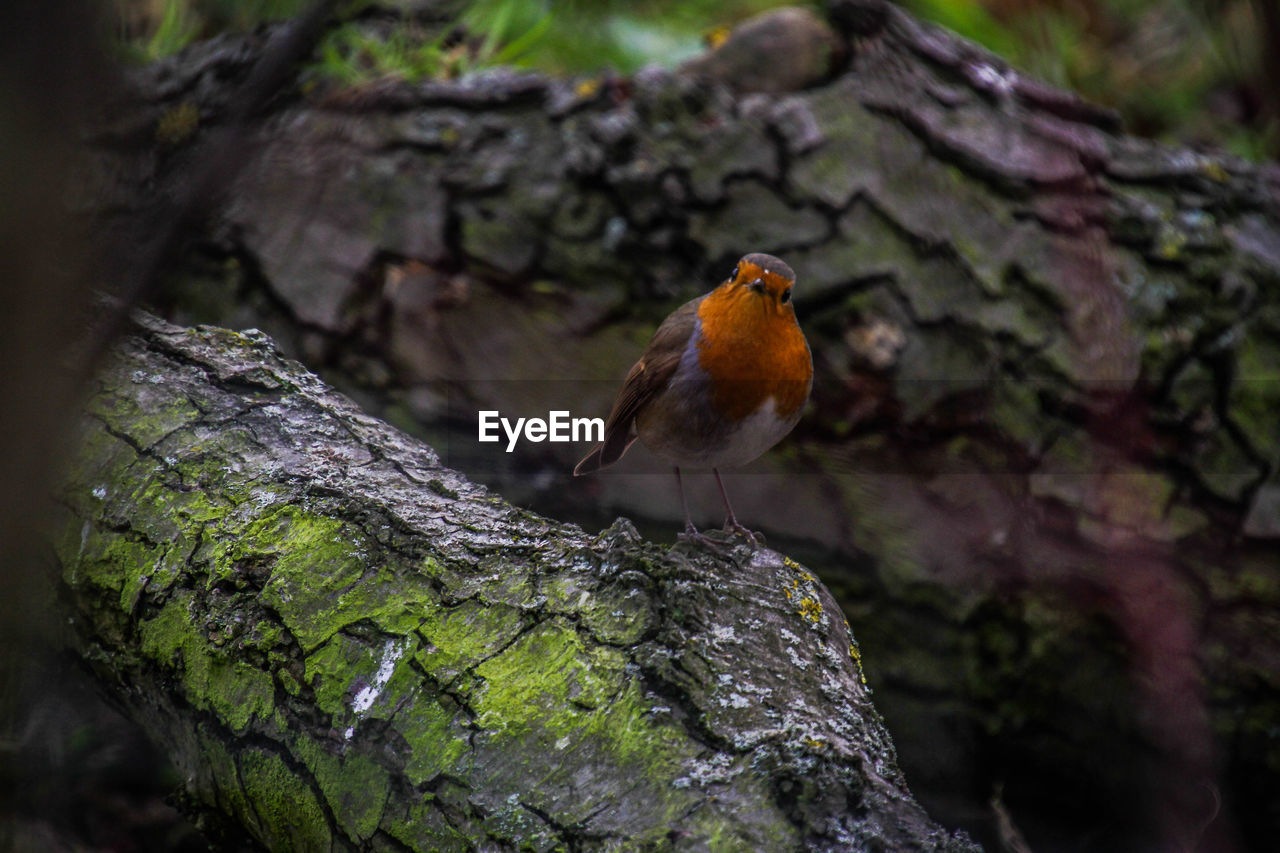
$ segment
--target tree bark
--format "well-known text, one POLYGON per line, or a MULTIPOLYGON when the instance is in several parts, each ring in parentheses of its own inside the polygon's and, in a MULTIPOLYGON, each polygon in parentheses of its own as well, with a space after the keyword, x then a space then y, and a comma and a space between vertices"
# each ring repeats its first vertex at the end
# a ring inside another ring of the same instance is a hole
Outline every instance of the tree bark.
POLYGON ((669 549, 644 542, 624 519, 596 536, 520 509, 443 466, 431 449, 371 417, 276 350, 262 334, 179 328, 146 317, 99 379, 84 422, 82 446, 60 498, 66 515, 57 541, 62 593, 72 612, 69 640, 118 702, 168 750, 182 778, 188 803, 215 836, 243 835, 272 850, 641 849, 977 850, 931 822, 909 792, 861 674, 857 646, 834 598, 804 567, 777 552, 726 543, 723 554, 683 544, 669 549))
MULTIPOLYGON (((636 476, 570 481, 570 452, 544 444, 499 467, 456 405, 534 414, 574 402, 575 414, 600 414, 655 323, 679 301, 708 289, 748 250, 780 254, 798 271, 796 303, 817 363, 813 409, 781 452, 762 461, 735 502, 742 518, 809 550, 859 628, 886 715, 900 728, 905 761, 949 816, 971 815, 999 784, 1029 792, 1010 812, 1050 839, 1107 833, 1119 848, 1230 838, 1233 815, 1254 839, 1280 833, 1280 805, 1271 797, 1280 760, 1280 651, 1268 637, 1280 599, 1273 556, 1280 519, 1280 171, 1126 136, 1112 113, 1022 75, 994 56, 874 0, 827 3, 828 39, 731 40, 686 70, 560 80, 502 69, 418 86, 388 80, 347 91, 321 85, 267 113, 231 202, 173 281, 166 306, 176 318, 265 328, 289 350, 402 425, 420 424, 456 465, 520 501, 600 524, 602 507, 674 526, 679 510, 636 476), (760 70, 782 65, 794 91, 772 92, 760 70), (816 58, 775 45, 814 44, 816 58)), ((98 131, 92 207, 131 212, 155 185, 182 178, 186 154, 229 113, 226 98, 260 48, 251 37, 204 46, 138 74, 138 98, 98 131), (120 142, 155 137, 143 152, 120 142)))

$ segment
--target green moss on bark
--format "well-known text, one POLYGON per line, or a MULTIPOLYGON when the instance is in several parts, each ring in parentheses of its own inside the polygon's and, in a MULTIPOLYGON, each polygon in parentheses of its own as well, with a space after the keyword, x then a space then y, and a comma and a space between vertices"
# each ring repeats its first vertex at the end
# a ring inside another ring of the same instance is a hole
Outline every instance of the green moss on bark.
POLYGON ((270 675, 237 658, 233 651, 220 652, 216 644, 218 627, 215 619, 205 620, 193 606, 194 596, 191 592, 181 591, 171 596, 158 615, 143 622, 140 627, 142 653, 178 678, 186 698, 196 706, 212 712, 233 731, 243 732, 253 720, 270 718, 274 707, 274 686, 270 675))

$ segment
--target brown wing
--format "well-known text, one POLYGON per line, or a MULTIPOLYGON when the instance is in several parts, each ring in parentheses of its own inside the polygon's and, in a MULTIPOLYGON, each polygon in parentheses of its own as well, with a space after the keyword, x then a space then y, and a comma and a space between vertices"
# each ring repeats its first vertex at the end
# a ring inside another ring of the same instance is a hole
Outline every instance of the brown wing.
POLYGON ((668 316, 655 333, 640 359, 630 370, 606 421, 604 441, 575 466, 574 475, 579 476, 599 469, 616 462, 636 439, 631 427, 643 407, 665 388, 674 374, 696 325, 697 308, 705 296, 690 301, 668 316))

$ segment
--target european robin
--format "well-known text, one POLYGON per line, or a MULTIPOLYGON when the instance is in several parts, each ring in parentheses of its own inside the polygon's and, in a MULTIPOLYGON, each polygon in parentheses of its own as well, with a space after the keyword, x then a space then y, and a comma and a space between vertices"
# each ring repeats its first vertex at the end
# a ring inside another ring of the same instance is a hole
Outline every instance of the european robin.
POLYGON ((672 461, 685 518, 685 538, 707 542, 692 523, 681 480, 681 467, 712 468, 726 509, 725 531, 742 533, 754 542, 756 537, 736 520, 718 471, 719 467, 746 465, 790 432, 799 419, 812 385, 812 358, 791 301, 796 275, 786 263, 766 253, 744 255, 728 278, 712 291, 681 306, 660 325, 638 362, 629 371, 606 422, 604 440, 574 468, 576 477, 617 462, 638 437, 654 454, 672 461))

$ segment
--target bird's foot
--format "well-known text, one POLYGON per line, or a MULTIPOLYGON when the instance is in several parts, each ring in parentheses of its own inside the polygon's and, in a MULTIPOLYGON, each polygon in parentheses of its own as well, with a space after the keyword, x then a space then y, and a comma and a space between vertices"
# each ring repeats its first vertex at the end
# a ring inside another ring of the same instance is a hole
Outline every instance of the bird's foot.
POLYGON ((735 517, 731 517, 725 521, 723 531, 731 535, 739 535, 747 539, 750 544, 759 547, 766 547, 767 544, 763 533, 758 531, 752 531, 737 521, 735 517))
POLYGON ((693 544, 718 552, 725 551, 729 543, 715 539, 697 530, 691 523, 687 523, 683 532, 677 533, 677 541, 693 544))

